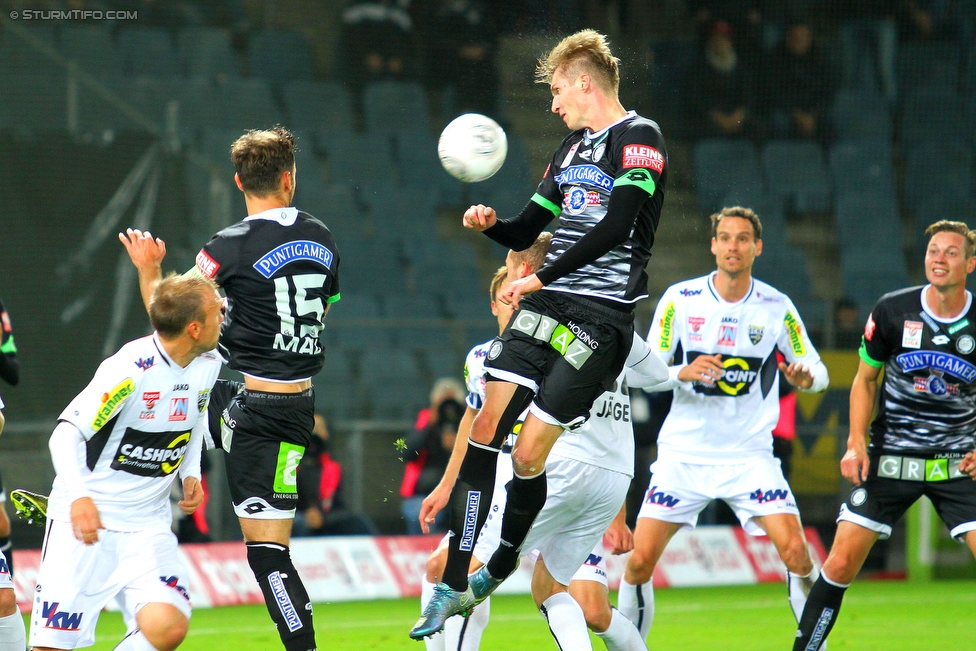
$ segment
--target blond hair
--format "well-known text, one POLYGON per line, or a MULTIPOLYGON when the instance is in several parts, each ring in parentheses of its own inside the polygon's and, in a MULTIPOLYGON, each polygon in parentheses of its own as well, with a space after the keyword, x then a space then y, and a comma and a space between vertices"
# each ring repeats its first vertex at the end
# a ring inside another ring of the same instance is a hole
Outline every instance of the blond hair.
POLYGON ((491 301, 495 301, 497 295, 507 278, 507 273, 508 271, 506 266, 501 266, 495 273, 491 281, 489 291, 490 289, 490 297, 491 301))
POLYGON ((205 297, 216 292, 217 286, 212 280, 196 275, 177 275, 173 272, 158 284, 150 299, 148 309, 151 324, 163 339, 173 339, 181 335, 192 321, 205 323, 207 315, 204 305, 205 297))
POLYGON ((760 240, 762 235, 762 225, 758 216, 752 209, 738 206, 726 207, 710 216, 712 227, 713 237, 717 237, 717 228, 722 219, 729 217, 736 217, 744 219, 750 222, 753 228, 755 240, 760 240))
POLYGON ((940 232, 951 232, 959 234, 963 236, 966 242, 965 246, 966 258, 972 257, 976 251, 976 231, 970 230, 967 224, 963 222, 946 220, 940 220, 930 225, 925 231, 925 235, 930 239, 936 234, 940 232))
POLYGON ((616 95, 619 88, 619 59, 613 56, 608 46, 606 36, 591 29, 586 29, 565 38, 549 52, 539 59, 536 71, 536 79, 538 83, 551 84, 554 74, 561 69, 564 74, 574 80, 582 73, 590 74, 600 88, 605 92, 616 95))
POLYGON ((543 264, 551 243, 552 233, 543 230, 536 239, 531 246, 521 251, 511 251, 511 262, 516 267, 524 262, 528 264, 531 273, 537 271, 543 264))

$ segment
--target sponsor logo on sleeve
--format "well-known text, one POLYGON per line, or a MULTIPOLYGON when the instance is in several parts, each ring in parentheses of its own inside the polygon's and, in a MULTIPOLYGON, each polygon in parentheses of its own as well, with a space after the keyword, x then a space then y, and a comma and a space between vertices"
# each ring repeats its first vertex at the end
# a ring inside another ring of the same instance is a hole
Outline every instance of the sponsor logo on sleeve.
POLYGON ((674 302, 669 302, 665 309, 660 322, 661 331, 659 343, 659 348, 663 351, 670 351, 674 340, 674 318, 676 312, 674 302))
POLYGON ((864 338, 868 341, 872 340, 876 330, 876 325, 873 319, 873 314, 869 314, 869 316, 865 326, 864 333, 864 338))
POLYGON ((146 370, 154 366, 154 356, 146 358, 141 358, 134 362, 137 367, 142 370, 146 370))
POLYGON ((796 357, 802 357, 806 355, 806 349, 802 334, 802 326, 798 320, 791 311, 787 311, 784 320, 792 350, 796 357))
POLYGON ((686 297, 694 296, 698 295, 702 293, 702 289, 692 289, 686 288, 679 291, 679 294, 686 297))
POLYGON ((204 250, 200 250, 196 257, 196 266, 205 277, 212 279, 215 277, 221 265, 216 261, 204 250))
POLYGON ((131 378, 126 378, 107 393, 103 394, 101 400, 101 404, 94 418, 91 426, 92 430, 97 431, 101 429, 113 416, 119 407, 123 404, 126 399, 132 395, 135 390, 135 384, 131 378))
POLYGON ((283 244, 268 252, 254 263, 253 268, 268 280, 280 269, 289 263, 302 260, 318 263, 330 269, 334 254, 323 244, 308 240, 299 240, 283 244))
POLYGON ((917 321, 904 321, 902 344, 904 348, 920 349, 924 323, 917 321))
POLYGON ((127 428, 111 464, 112 469, 143 477, 163 477, 171 474, 178 469, 184 457, 190 438, 190 431, 168 432, 145 432, 131 428, 127 428))
POLYGON ((631 145, 627 145, 623 148, 622 165, 623 169, 642 168, 653 170, 659 173, 663 171, 665 164, 664 156, 656 149, 646 145, 635 144, 631 145))

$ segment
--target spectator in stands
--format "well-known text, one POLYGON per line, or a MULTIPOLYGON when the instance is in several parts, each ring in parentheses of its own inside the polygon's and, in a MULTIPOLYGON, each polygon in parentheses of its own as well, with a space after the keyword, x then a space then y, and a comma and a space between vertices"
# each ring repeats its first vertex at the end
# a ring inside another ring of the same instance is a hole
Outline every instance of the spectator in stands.
POLYGON ((693 100, 693 109, 699 121, 701 136, 738 137, 757 134, 752 104, 755 93, 755 80, 751 72, 740 59, 734 44, 732 29, 727 22, 719 21, 712 24, 701 55, 690 78, 691 84, 688 95, 693 100))
POLYGON ((293 536, 360 535, 376 535, 378 531, 375 525, 366 514, 354 512, 346 508, 342 495, 342 469, 340 464, 332 458, 330 436, 325 418, 317 412, 314 416, 313 437, 298 468, 298 501, 293 529, 293 536))
POLYGON ((736 48, 739 54, 750 61, 756 61, 760 55, 763 36, 765 2, 761 0, 689 0, 688 9, 697 24, 700 42, 705 43, 709 40, 713 25, 720 21, 728 24, 736 35, 736 48))
POLYGON ((342 14, 342 31, 340 37, 340 60, 344 63, 341 68, 346 84, 355 91, 361 91, 363 87, 372 82, 389 79, 406 79, 416 76, 417 68, 413 42, 413 21, 405 7, 410 3, 403 0, 381 0, 352 3, 342 14))
POLYGON ((835 348, 844 350, 849 349, 859 349, 864 329, 864 324, 861 318, 856 304, 849 299, 844 298, 836 303, 834 314, 835 326, 835 348))
POLYGON ((830 100, 830 81, 832 77, 828 62, 814 45, 813 30, 804 17, 794 17, 788 24, 782 41, 769 59, 765 74, 765 92, 772 122, 773 134, 778 137, 816 138, 823 133, 825 112, 830 100))
MULTIPOLYGON (((414 430, 406 439, 406 446, 403 457, 404 461, 422 460, 423 464, 409 494, 405 494, 406 485, 401 488, 403 498, 401 509, 408 535, 416 535, 421 533, 419 518, 420 509, 424 498, 437 486, 446 469, 457 434, 458 427, 465 410, 464 403, 452 396, 441 401, 426 426, 414 430)), ((431 530, 440 532, 446 530, 447 518, 450 508, 446 508, 439 513, 431 530)))
POLYGON ((856 87, 862 70, 866 67, 875 77, 877 87, 890 104, 895 102, 897 90, 895 72, 895 64, 897 45, 897 31, 896 16, 900 0, 833 0, 833 15, 839 19, 845 85, 856 87))
POLYGON ((457 112, 472 111, 490 115, 496 114, 498 91, 498 72, 496 60, 499 36, 484 0, 428 0, 421 3, 416 13, 425 17, 423 28, 426 66, 430 88, 441 90, 452 87, 456 90, 457 112))

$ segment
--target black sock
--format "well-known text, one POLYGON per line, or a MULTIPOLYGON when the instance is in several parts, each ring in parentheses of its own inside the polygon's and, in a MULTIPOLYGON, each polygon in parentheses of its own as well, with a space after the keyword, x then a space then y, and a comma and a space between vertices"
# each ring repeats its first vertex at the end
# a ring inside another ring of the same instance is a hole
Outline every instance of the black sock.
POLYGON ((793 647, 793 651, 818 651, 833 627, 836 621, 847 586, 839 586, 828 581, 822 573, 811 589, 800 621, 797 636, 793 647))
POLYGON ((276 543, 266 542, 250 542, 246 544, 248 562, 263 593, 268 611, 276 626, 286 651, 314 651, 316 646, 312 621, 312 608, 309 596, 290 558, 289 548, 276 543))
POLYGON ((14 574, 14 566, 12 542, 9 536, 0 538, 0 552, 2 552, 7 561, 7 565, 11 578, 14 574))
POLYGON ((546 475, 544 471, 540 475, 527 479, 515 476, 509 487, 506 505, 502 522, 499 547, 493 554, 487 565, 488 572, 496 579, 506 578, 517 568, 520 549, 535 519, 545 504, 547 496, 546 475))
POLYGON ((442 580, 455 590, 462 591, 467 588, 467 575, 471 557, 477 537, 488 515, 494 488, 495 474, 499 450, 472 442, 468 446, 451 498, 452 507, 450 524, 449 551, 442 580))

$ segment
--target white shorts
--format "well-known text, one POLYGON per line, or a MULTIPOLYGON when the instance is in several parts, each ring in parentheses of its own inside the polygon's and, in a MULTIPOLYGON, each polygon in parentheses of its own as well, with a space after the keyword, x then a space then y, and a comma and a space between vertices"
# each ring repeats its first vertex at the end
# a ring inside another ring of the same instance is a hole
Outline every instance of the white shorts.
POLYGON ((770 455, 739 463, 720 465, 692 464, 674 461, 657 461, 651 465, 650 483, 637 518, 651 518, 692 528, 696 526, 699 513, 714 499, 721 499, 731 507, 746 532, 755 536, 765 534, 754 521, 754 517, 781 514, 799 515, 794 496, 782 472, 779 460, 770 455))
POLYGON ((176 536, 168 531, 141 531, 135 532, 99 531, 99 543, 88 547, 75 538, 70 523, 48 519, 30 626, 30 645, 66 649, 72 649, 94 645, 96 624, 100 611, 116 597, 127 622, 132 622, 135 614, 146 603, 165 603, 173 605, 189 618, 191 611, 187 588, 188 573, 178 557, 176 536))
MULTIPOLYGON (((607 574, 606 551, 600 541, 593 549, 587 558, 572 577, 571 581, 592 581, 600 583, 607 588, 609 587, 607 574)), ((537 561, 539 556, 539 550, 534 550, 528 556, 533 563, 537 561)))
POLYGON ((8 562, 3 552, 0 552, 0 589, 13 589, 13 585, 8 562))
POLYGON ((549 456, 546 467, 548 494, 545 506, 537 517, 523 545, 522 550, 539 550, 552 577, 561 584, 568 586, 595 546, 602 541, 602 536, 619 511, 626 497, 631 478, 624 474, 558 456, 549 456))

